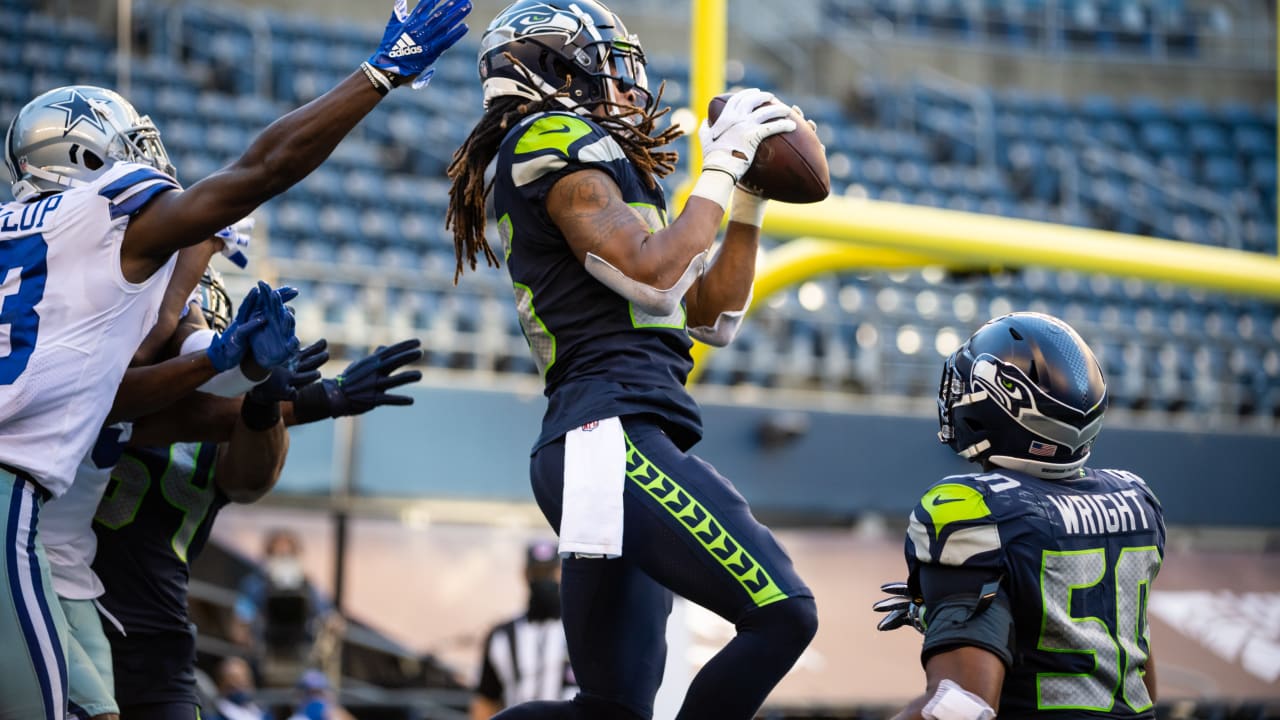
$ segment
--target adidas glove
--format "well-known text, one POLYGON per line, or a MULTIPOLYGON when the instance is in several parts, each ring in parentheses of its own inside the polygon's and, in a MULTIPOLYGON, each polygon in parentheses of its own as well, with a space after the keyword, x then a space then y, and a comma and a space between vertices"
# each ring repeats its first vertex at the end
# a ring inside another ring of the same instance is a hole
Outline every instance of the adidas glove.
POLYGON ((373 67, 405 78, 414 77, 412 87, 416 89, 426 85, 434 71, 430 69, 442 53, 467 33, 468 27, 462 21, 473 8, 468 0, 420 0, 411 12, 407 11, 406 0, 396 0, 381 43, 368 62, 373 67))
POLYGON ((247 217, 215 233, 215 237, 222 241, 221 254, 242 270, 247 267, 248 259, 246 252, 251 241, 251 236, 256 220, 252 217, 247 217))

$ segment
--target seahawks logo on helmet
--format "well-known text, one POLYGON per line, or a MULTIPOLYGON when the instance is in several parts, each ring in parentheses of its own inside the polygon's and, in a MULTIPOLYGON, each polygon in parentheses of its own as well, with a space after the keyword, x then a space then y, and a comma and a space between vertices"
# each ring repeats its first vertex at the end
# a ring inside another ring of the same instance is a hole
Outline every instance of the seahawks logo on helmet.
POLYGON ((1029 431, 1075 451, 1089 442, 1096 436, 1102 420, 1101 415, 1093 421, 1080 427, 1053 417, 1075 416, 1083 421, 1095 408, 1080 409, 1071 407, 1050 396, 1028 381, 1019 368, 990 354, 984 353, 975 358, 971 373, 971 392, 982 391, 1016 422, 1029 431))
POLYGON ((488 33, 497 33, 503 37, 503 41, 530 36, 553 34, 562 35, 567 40, 572 39, 583 27, 583 20, 575 14, 544 3, 538 3, 532 6, 522 5, 511 6, 508 11, 498 16, 488 29, 488 33))

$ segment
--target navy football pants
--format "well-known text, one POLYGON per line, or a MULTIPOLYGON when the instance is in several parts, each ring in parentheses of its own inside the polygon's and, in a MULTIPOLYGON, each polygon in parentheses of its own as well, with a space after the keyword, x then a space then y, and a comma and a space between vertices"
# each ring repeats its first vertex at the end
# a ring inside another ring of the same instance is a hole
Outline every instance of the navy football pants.
MULTIPOLYGON (((665 661, 665 628, 674 592, 716 613, 736 625, 739 634, 695 676, 679 716, 680 720, 751 718, 772 689, 795 662, 816 631, 817 617, 812 594, 796 574, 790 559, 767 528, 754 519, 743 497, 709 464, 680 450, 653 421, 629 416, 623 419, 627 449, 623 557, 615 560, 576 558, 564 560, 561 592, 563 617, 571 662, 581 693, 573 703, 529 703, 499 714, 503 720, 530 718, 650 718, 665 661)), ((559 528, 564 474, 564 439, 536 451, 531 462, 532 485, 537 502, 553 528, 559 528)))

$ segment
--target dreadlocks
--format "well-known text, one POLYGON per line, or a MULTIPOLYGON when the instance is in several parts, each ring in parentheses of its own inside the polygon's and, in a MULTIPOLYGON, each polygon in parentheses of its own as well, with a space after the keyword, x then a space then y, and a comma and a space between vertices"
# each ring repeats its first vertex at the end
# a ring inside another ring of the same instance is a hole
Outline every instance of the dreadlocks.
MULTIPOLYGON (((484 183, 484 174, 509 129, 524 118, 537 113, 564 108, 558 99, 564 95, 564 90, 556 94, 544 94, 538 101, 509 96, 494 98, 468 137, 455 153, 447 172, 452 181, 445 228, 453 230, 456 260, 455 285, 464 270, 464 261, 474 271, 477 266, 478 255, 482 250, 487 264, 497 268, 499 261, 485 238, 485 204, 493 183, 484 183)), ((643 108, 604 103, 611 113, 604 117, 591 116, 591 120, 611 134, 651 188, 656 186, 657 178, 664 177, 674 170, 678 156, 677 152, 656 150, 679 137, 682 131, 674 125, 654 135, 654 127, 657 120, 669 112, 670 108, 657 109, 662 95, 661 87, 643 108)))

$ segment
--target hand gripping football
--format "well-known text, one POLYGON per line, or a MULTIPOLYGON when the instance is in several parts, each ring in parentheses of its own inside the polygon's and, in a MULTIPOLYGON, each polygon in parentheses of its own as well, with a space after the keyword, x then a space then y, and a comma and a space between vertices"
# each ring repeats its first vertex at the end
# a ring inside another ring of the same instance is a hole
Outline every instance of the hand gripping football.
MULTIPOLYGON (((811 126, 793 110, 792 116, 797 126, 795 130, 770 136, 764 139, 757 150, 751 166, 739 183, 744 189, 772 200, 790 203, 814 203, 825 199, 830 194, 830 178, 824 146, 811 126)), ((709 122, 715 122, 730 95, 723 94, 712 98, 708 108, 709 122)))

